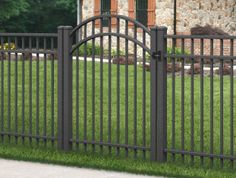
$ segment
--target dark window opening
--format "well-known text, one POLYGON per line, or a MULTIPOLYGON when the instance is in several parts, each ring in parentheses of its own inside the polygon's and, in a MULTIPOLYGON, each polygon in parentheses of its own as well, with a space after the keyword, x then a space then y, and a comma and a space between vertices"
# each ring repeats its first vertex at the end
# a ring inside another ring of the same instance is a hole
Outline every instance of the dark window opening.
POLYGON ((136 20, 143 24, 143 25, 147 26, 148 16, 148 11, 147 13, 148 5, 148 0, 136 0, 136 20))
MULTIPOLYGON (((111 0, 101 0, 101 12, 102 16, 104 14, 110 14, 111 4, 111 0)), ((108 27, 108 22, 109 24, 108 19, 103 19, 102 22, 102 26, 104 27, 108 27)))

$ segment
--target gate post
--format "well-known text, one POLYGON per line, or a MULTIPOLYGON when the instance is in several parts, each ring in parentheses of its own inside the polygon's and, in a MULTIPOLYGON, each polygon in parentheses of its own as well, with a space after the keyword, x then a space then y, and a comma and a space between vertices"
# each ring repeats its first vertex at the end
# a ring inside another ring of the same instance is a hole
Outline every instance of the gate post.
POLYGON ((152 54, 150 72, 151 70, 151 151, 150 155, 152 161, 165 162, 167 159, 167 153, 163 150, 167 148, 167 73, 166 69, 167 65, 167 61, 165 56, 167 52, 167 43, 165 37, 167 33, 167 27, 155 27, 151 29, 151 50, 152 54))
POLYGON ((72 149, 72 145, 70 140, 72 137, 72 57, 70 53, 70 51, 72 48, 72 43, 70 39, 70 34, 72 30, 72 27, 68 26, 60 26, 62 27, 58 27, 58 145, 59 149, 61 149, 67 151, 72 149))

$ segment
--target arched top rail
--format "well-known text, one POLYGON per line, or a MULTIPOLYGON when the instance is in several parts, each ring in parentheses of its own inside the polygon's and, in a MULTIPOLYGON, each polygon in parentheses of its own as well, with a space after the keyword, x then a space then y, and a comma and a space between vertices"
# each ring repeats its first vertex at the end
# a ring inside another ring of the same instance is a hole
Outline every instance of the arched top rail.
POLYGON ((70 35, 71 36, 75 35, 78 30, 85 25, 93 21, 104 18, 112 18, 121 19, 129 22, 132 23, 139 28, 143 29, 147 34, 151 35, 151 33, 149 29, 139 22, 134 19, 130 18, 126 16, 120 15, 113 15, 103 14, 105 15, 96 16, 89 18, 86 20, 82 22, 76 27, 73 30, 70 35))
POLYGON ((92 36, 90 36, 82 40, 77 44, 74 46, 70 52, 71 54, 78 48, 83 44, 86 43, 86 42, 96 38, 107 36, 113 36, 123 38, 133 42, 134 43, 141 47, 147 52, 151 55, 151 50, 141 42, 139 41, 138 40, 126 35, 117 33, 98 33, 100 34, 96 34, 92 36))

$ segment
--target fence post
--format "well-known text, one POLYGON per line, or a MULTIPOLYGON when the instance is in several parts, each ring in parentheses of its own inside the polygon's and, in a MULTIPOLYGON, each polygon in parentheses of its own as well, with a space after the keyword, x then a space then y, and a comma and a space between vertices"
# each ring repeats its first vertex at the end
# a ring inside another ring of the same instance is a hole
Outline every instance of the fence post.
POLYGON ((63 145, 63 80, 63 59, 63 35, 64 31, 62 26, 61 26, 59 27, 58 28, 58 148, 62 150, 64 146, 63 145))
POLYGON ((70 39, 70 34, 72 30, 72 27, 68 26, 64 26, 62 27, 58 27, 58 143, 59 149, 62 149, 66 151, 71 150, 72 146, 70 139, 72 138, 72 56, 70 55, 70 51, 72 48, 72 43, 70 39))
POLYGON ((167 27, 155 27, 151 29, 151 53, 152 51, 151 63, 151 119, 151 160, 161 162, 165 162, 167 158, 167 154, 164 150, 167 146, 167 71, 166 73, 167 62, 165 56, 167 49, 167 45, 165 37, 167 33, 167 27))

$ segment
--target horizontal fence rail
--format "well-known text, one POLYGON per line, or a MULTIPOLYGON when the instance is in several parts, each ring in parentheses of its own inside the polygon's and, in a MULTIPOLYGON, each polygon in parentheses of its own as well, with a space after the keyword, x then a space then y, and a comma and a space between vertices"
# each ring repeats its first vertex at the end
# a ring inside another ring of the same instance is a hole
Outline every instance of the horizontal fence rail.
POLYGON ((13 142, 17 144, 34 144, 52 147, 57 146, 60 150, 87 152, 138 158, 161 162, 183 161, 188 163, 223 167, 228 165, 233 167, 235 158, 235 104, 236 37, 232 36, 180 35, 167 35, 167 28, 161 27, 147 28, 137 21, 124 16, 116 15, 102 15, 87 19, 76 27, 64 26, 58 27, 58 33, 54 34, 42 33, 0 33, 0 136, 1 143, 13 142))

